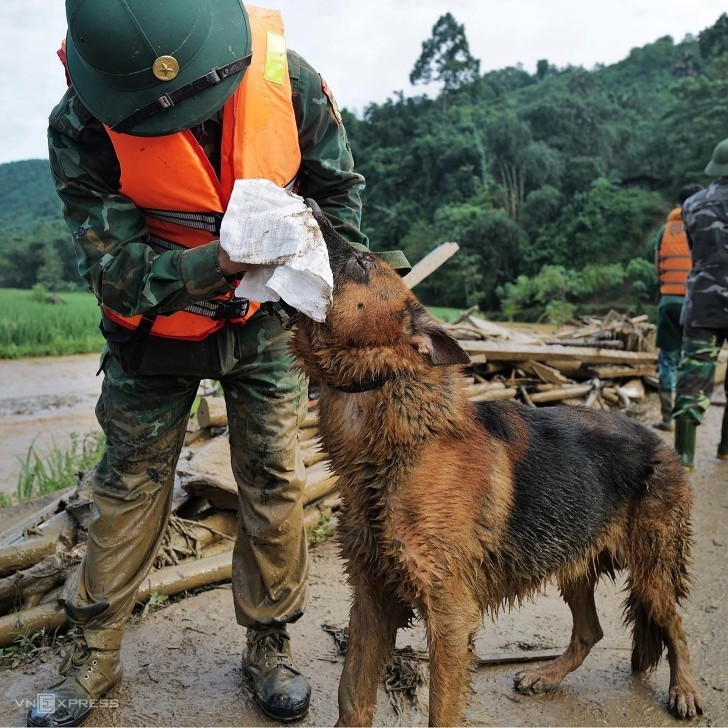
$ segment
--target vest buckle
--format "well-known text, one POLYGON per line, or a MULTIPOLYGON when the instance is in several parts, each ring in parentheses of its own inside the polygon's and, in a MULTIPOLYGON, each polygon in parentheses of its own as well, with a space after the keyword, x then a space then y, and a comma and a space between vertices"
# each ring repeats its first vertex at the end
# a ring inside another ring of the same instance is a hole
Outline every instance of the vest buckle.
POLYGON ((236 318, 243 317, 248 313, 250 303, 248 299, 242 298, 236 298, 234 297, 226 301, 219 302, 216 313, 211 317, 215 320, 236 318))

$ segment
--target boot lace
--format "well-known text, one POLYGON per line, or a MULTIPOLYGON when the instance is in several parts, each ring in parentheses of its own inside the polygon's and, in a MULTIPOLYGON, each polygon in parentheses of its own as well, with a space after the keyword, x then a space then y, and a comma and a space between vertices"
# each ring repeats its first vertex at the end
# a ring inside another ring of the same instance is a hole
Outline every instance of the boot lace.
POLYGON ((61 674, 68 675, 72 672, 82 670, 87 664, 92 652, 82 634, 76 634, 71 637, 71 644, 68 650, 63 657, 60 668, 61 674))
POLYGON ((265 668, 286 667, 297 673, 298 672, 293 666, 287 648, 289 637, 285 631, 279 630, 270 630, 272 631, 257 632, 253 638, 253 640, 257 654, 265 661, 265 668))

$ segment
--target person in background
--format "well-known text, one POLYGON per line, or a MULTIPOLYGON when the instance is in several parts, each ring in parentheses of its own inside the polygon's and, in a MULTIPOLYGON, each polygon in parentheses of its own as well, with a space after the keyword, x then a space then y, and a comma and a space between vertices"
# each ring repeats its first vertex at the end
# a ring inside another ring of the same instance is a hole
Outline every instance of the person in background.
POLYGON ((680 316, 684 300, 687 276, 692 266, 692 260, 683 223, 681 206, 689 197, 702 189, 702 185, 690 184, 680 189, 676 206, 670 212, 666 221, 659 230, 655 243, 654 256, 660 295, 657 317, 656 345, 658 349, 658 389, 660 404, 661 418, 653 427, 666 431, 673 431, 672 413, 674 392, 676 388, 678 367, 682 345, 682 328, 680 324, 680 316))
MULTIPOLYGON (((232 592, 237 622, 248 630, 241 662, 258 705, 270 718, 285 722, 304 718, 310 702, 310 684, 293 663, 288 627, 304 613, 308 580, 307 544, 303 521, 304 468, 298 445, 298 428, 306 413, 305 381, 292 367, 284 309, 276 311, 232 295, 247 266, 233 262, 219 244, 219 229, 236 179, 265 179, 315 201, 344 238, 353 245, 367 246, 360 228, 362 177, 355 171, 348 139, 332 94, 318 73, 301 57, 287 48, 280 14, 233 0, 66 0, 68 31, 63 53, 71 86, 49 119, 50 165, 67 224, 73 235, 79 271, 99 301, 106 346, 100 359, 104 377, 96 414, 106 438, 106 451, 92 478, 93 505, 84 560, 68 585, 64 607, 76 633, 73 648, 63 661, 59 678, 27 714, 29 726, 81 725, 97 702, 122 681, 120 646, 139 586, 156 556, 167 525, 177 462, 191 408, 202 379, 219 380, 226 401, 233 474, 238 488, 238 531, 232 558, 232 592)), ((389 258, 396 267, 408 267, 402 255, 389 258)))
MULTIPOLYGON (((728 339, 728 138, 717 144, 704 172, 714 179, 709 185, 686 200, 682 208, 684 225, 691 251, 693 264, 687 281, 686 294, 681 317, 683 329, 683 352, 679 365, 676 398, 673 414, 675 421, 675 447, 685 468, 691 470, 694 466, 696 432, 709 406, 714 387, 716 364, 721 347, 728 339)), ((728 406, 723 415, 720 441, 717 450, 717 458, 728 461, 728 406)), ((728 396, 728 377, 724 385, 728 396)))

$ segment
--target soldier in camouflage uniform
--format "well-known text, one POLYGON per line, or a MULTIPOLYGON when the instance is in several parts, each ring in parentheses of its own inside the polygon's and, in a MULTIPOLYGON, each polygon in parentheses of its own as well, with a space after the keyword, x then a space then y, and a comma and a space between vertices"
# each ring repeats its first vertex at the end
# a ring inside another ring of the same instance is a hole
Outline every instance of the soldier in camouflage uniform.
MULTIPOLYGON (((229 314, 221 303, 212 308, 225 319, 221 328, 199 341, 167 339, 118 324, 118 317, 142 316, 144 321, 194 307, 231 293, 246 267, 231 261, 217 240, 184 248, 155 250, 141 206, 120 192, 120 164, 107 129, 138 114, 138 108, 161 93, 149 69, 138 70, 140 52, 126 39, 143 38, 144 53, 176 53, 184 70, 183 50, 162 48, 175 31, 187 40, 200 30, 196 15, 176 6, 133 0, 67 0, 69 90, 50 116, 49 141, 51 167, 69 229, 73 231, 80 272, 103 308, 102 329, 108 342, 100 359, 104 378, 96 413, 107 440, 106 452, 94 475, 94 505, 85 557, 67 593, 65 607, 71 623, 79 627, 77 643, 62 665, 60 680, 44 692, 46 701, 28 711, 28 725, 78 725, 87 718, 94 704, 121 681, 120 644, 139 587, 157 553, 169 515, 175 471, 191 407, 202 379, 219 379, 227 406, 232 469, 239 491, 239 528, 233 554, 233 597, 237 620, 248 630, 242 661, 257 703, 269 716, 282 721, 300 719, 308 709, 311 688, 292 662, 287 625, 302 616, 306 599, 308 567, 302 505, 305 475, 298 445, 298 428, 306 412, 305 381, 291 366, 287 332, 278 318, 261 309, 243 324, 234 322, 243 305, 237 301, 229 314), (136 88, 125 108, 123 92, 136 88), (111 78, 97 69, 110 69, 111 78)), ((314 69, 297 54, 284 50, 301 155, 297 192, 316 201, 345 239, 356 246, 368 243, 359 229, 363 178, 354 171, 349 143, 333 98, 314 69)), ((159 137, 190 128, 215 171, 220 169, 222 122, 218 111, 235 90, 245 69, 207 86, 196 79, 187 96, 126 128, 125 134, 159 137)), ((250 40, 239 35, 249 20, 240 0, 201 0, 199 17, 212 16, 212 31, 190 52, 195 64, 203 62, 215 45, 250 56, 250 40)), ((406 259, 395 254, 389 262, 406 269, 406 259)))
MULTIPOLYGON (((691 470, 694 466, 696 430, 709 406, 714 386, 716 363, 720 349, 728 339, 728 138, 717 145, 705 170, 706 174, 715 178, 709 186, 689 198, 683 205, 683 219, 692 255, 693 266, 687 281, 687 291, 680 321, 684 329, 683 352, 679 368, 675 407, 673 413, 675 421, 675 446, 685 467, 691 470)), ((718 459, 728 460, 728 407, 723 417, 720 443, 717 452, 718 459)), ((725 386, 728 394, 728 378, 725 386)))
POLYGON ((655 240, 654 253, 655 266, 660 292, 657 320, 656 346, 659 350, 658 357, 658 391, 660 399, 661 419, 652 426, 665 431, 673 431, 672 415, 678 368, 682 346, 682 328, 680 318, 684 301, 687 276, 692 266, 691 256, 682 221, 681 204, 701 189, 702 185, 690 184, 682 187, 679 192, 676 207, 670 211, 666 223, 662 225, 655 240))

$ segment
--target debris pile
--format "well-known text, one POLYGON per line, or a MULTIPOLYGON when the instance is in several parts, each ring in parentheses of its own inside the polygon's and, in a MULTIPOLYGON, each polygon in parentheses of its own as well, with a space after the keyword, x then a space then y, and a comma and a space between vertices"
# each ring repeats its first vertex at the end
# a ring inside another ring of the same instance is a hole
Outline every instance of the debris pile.
POLYGON ((612 311, 603 318, 590 317, 582 319, 583 323, 545 335, 520 332, 468 315, 463 320, 447 327, 471 357, 472 364, 468 392, 472 401, 517 398, 529 407, 556 403, 575 404, 604 409, 625 408, 645 395, 645 385, 656 386, 655 326, 647 322, 647 316, 630 317, 612 311))

